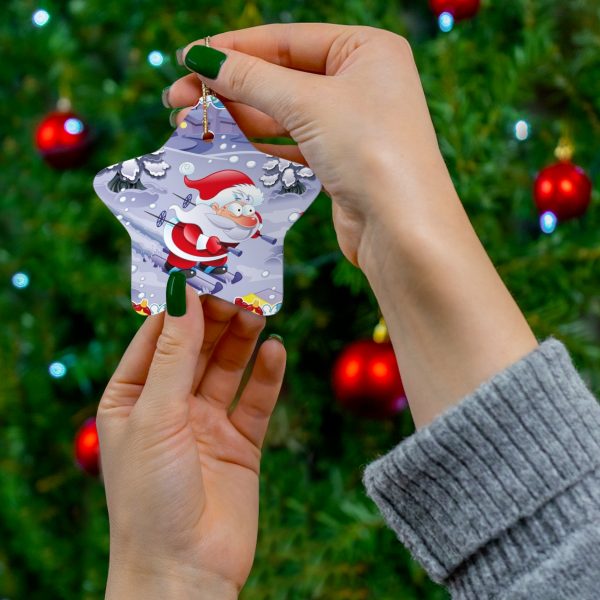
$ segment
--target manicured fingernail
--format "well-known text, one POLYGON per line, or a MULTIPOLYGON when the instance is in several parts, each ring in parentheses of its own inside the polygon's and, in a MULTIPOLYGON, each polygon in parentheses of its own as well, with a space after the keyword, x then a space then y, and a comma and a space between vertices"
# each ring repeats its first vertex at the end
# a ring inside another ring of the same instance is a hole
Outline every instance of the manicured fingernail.
POLYGON ((176 54, 176 60, 179 65, 183 66, 184 64, 183 55, 184 47, 179 47, 181 48, 176 49, 175 56, 176 54))
POLYGON ((194 45, 187 53, 185 57, 185 66, 189 69, 206 77, 214 80, 218 75, 222 65, 227 58, 226 54, 213 48, 202 45, 194 45))
POLYGON ((180 271, 175 271, 170 273, 167 285, 166 291, 167 311, 169 315, 177 317, 182 316, 186 313, 186 277, 184 273, 180 271))
POLYGON ((176 119, 177 115, 180 111, 180 109, 176 109, 172 110, 169 116, 169 123, 171 127, 175 128, 177 127, 177 123, 176 119))
POLYGON ((274 339, 281 343, 283 346, 284 342, 283 339, 280 335, 271 333, 268 337, 268 339, 274 339))
POLYGON ((166 86, 162 91, 161 95, 161 99, 162 103, 165 108, 173 108, 170 103, 169 100, 169 96, 170 86, 166 86))

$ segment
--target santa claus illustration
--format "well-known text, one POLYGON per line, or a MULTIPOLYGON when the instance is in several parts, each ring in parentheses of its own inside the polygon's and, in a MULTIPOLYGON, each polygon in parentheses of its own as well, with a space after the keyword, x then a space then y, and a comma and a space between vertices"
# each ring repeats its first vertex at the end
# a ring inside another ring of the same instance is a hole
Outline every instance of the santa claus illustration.
POLYGON ((197 180, 193 180, 185 176, 184 181, 187 186, 198 191, 198 197, 194 202, 195 206, 190 210, 185 211, 175 204, 170 207, 176 214, 176 220, 170 219, 165 223, 164 240, 169 252, 164 269, 169 272, 174 268, 184 271, 187 277, 195 275, 194 269, 199 269, 209 274, 221 275, 227 272, 228 253, 242 241, 260 237, 262 218, 255 208, 263 202, 263 194, 248 175, 236 170, 222 170, 197 180))

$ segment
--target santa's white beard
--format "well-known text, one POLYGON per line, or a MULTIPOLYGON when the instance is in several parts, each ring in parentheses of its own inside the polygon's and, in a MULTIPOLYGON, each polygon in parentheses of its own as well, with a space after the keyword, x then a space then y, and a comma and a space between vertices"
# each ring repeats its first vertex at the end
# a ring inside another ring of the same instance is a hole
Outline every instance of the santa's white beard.
POLYGON ((182 210, 179 206, 174 205, 169 208, 174 210, 179 221, 186 224, 190 223, 199 226, 203 234, 209 237, 214 236, 218 237, 220 241, 231 243, 238 243, 251 237, 256 231, 258 227, 250 228, 242 227, 229 218, 215 214, 211 208, 207 206, 201 205, 196 206, 188 211, 182 210))

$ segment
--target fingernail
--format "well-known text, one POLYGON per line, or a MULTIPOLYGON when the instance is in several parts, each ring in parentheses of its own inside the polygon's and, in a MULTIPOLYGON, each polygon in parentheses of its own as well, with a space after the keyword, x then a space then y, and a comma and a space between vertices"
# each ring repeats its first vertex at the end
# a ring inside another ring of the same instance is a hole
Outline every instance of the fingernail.
POLYGON ((186 313, 186 277, 184 273, 180 271, 175 271, 170 273, 166 289, 167 311, 169 315, 177 317, 182 316, 186 313))
POLYGON ((187 53, 185 57, 185 67, 210 79, 215 79, 218 75, 222 65, 227 58, 226 54, 213 48, 202 45, 194 45, 187 53))
POLYGON ((284 344, 283 338, 280 335, 272 333, 268 337, 268 339, 274 339, 281 343, 283 346, 284 344))
POLYGON ((171 127, 176 128, 177 126, 176 116, 180 111, 180 109, 176 109, 172 110, 169 116, 169 123, 171 127))
POLYGON ((179 65, 183 66, 184 64, 183 55, 184 47, 179 47, 181 48, 176 49, 175 56, 176 54, 176 60, 179 65))
POLYGON ((169 100, 169 96, 170 86, 166 86, 162 91, 161 95, 161 99, 162 103, 165 108, 173 108, 170 104, 169 100))

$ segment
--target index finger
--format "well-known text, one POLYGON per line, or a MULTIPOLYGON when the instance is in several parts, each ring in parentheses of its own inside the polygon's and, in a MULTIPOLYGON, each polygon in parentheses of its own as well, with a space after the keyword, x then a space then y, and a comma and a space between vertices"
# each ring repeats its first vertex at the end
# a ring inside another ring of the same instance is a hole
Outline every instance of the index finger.
MULTIPOLYGON (((258 57, 264 60, 281 66, 319 74, 327 74, 327 62, 331 47, 337 39, 345 35, 351 34, 353 27, 344 25, 323 23, 293 23, 281 24, 275 23, 221 33, 210 37, 210 45, 217 48, 227 48, 258 57)), ((189 45, 186 51, 191 45, 204 42, 200 40, 189 45)))
POLYGON ((163 313, 146 317, 144 322, 138 329, 132 340, 123 355, 110 380, 108 386, 116 384, 125 384, 142 385, 145 383, 148 372, 156 347, 156 343, 163 327, 164 315, 163 313))

